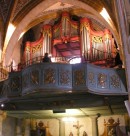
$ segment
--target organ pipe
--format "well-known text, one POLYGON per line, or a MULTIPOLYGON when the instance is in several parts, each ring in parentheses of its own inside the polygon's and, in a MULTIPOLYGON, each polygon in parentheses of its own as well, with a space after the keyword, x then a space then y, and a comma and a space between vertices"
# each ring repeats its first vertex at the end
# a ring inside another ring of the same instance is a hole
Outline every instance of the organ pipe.
POLYGON ((49 25, 44 25, 42 29, 42 37, 38 40, 34 42, 29 42, 29 40, 26 44, 26 51, 25 55, 26 60, 28 60, 38 56, 39 54, 43 56, 46 52, 50 54, 54 57, 55 57, 58 53, 60 57, 60 52, 57 51, 57 47, 61 49, 65 49, 65 47, 69 49, 70 49, 73 53, 72 48, 73 47, 77 48, 76 44, 80 45, 80 49, 78 46, 79 52, 80 53, 76 55, 81 57, 88 61, 105 60, 111 58, 115 57, 114 56, 112 52, 116 52, 114 50, 115 46, 114 44, 114 40, 112 37, 112 35, 108 29, 105 29, 101 31, 96 31, 94 30, 90 19, 86 18, 85 17, 80 19, 79 21, 75 21, 70 19, 70 15, 68 12, 64 11, 62 14, 61 19, 57 24, 52 26, 48 24, 49 25), (73 43, 72 45, 70 44, 73 43))

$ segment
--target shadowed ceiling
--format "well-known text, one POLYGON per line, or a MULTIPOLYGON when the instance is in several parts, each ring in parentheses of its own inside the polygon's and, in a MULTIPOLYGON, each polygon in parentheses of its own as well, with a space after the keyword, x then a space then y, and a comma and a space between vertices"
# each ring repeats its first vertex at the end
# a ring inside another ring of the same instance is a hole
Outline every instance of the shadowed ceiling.
MULTIPOLYGON (((43 2, 43 0, 16 0, 15 2, 12 0, 1 0, 0 3, 0 10, 1 18, 0 20, 2 25, 3 23, 5 28, 6 28, 9 21, 13 22, 13 24, 17 25, 29 11, 35 7, 41 2, 43 2)), ((112 19, 115 24, 115 21, 114 12, 110 12, 113 11, 114 11, 113 8, 113 1, 107 0, 95 0, 97 1, 89 0, 78 0, 80 1, 84 3, 85 3, 90 6, 98 12, 100 13, 103 7, 105 7, 109 13, 111 18, 112 18, 112 19)), ((72 9, 75 8, 71 5, 67 5, 69 4, 59 2, 61 7, 60 7, 57 5, 56 5, 58 10, 59 9, 62 7, 63 9, 66 8, 71 7, 72 9)), ((54 7, 49 7, 52 9, 48 9, 53 11, 55 10, 54 7)), ((94 21, 97 26, 100 25, 94 21)), ((42 12, 41 14, 41 19, 42 17, 42 12)), ((36 18, 38 18, 37 16, 36 18)))

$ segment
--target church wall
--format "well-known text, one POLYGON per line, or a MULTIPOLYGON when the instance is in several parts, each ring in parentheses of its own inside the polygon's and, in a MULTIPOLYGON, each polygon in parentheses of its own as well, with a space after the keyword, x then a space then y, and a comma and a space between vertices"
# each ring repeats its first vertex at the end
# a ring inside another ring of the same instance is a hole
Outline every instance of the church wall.
POLYGON ((76 121, 72 122, 65 122, 65 136, 69 136, 69 135, 72 131, 73 135, 77 135, 78 131, 79 130, 75 127, 78 125, 79 122, 79 128, 80 126, 79 131, 79 135, 81 135, 82 136, 84 131, 90 136, 92 136, 92 123, 90 118, 88 117, 84 117, 86 118, 76 118, 76 121))
MULTIPOLYGON (((64 132, 64 136, 69 136, 71 132, 74 136, 79 134, 79 136, 83 136, 84 130, 88 135, 89 136, 95 136, 93 132, 91 131, 95 130, 91 127, 94 127, 93 123, 94 123, 91 118, 93 117, 83 117, 81 118, 75 118, 75 120, 73 121, 65 121, 64 124, 64 130, 61 130, 64 132), (78 127, 79 127, 79 129, 75 128, 78 127)), ((102 116, 98 118, 97 119, 97 123, 98 121, 97 125, 98 125, 97 129, 98 129, 97 133, 99 133, 99 136, 103 134, 105 128, 104 125, 104 118, 107 123, 110 118, 114 119, 115 122, 117 122, 119 118, 120 125, 119 125, 121 132, 124 132, 122 133, 126 134, 126 130, 125 126, 126 126, 125 122, 125 118, 124 115, 114 115, 112 116, 102 116)), ((49 126, 49 130, 51 135, 54 136, 59 136, 61 132, 60 133, 60 128, 61 128, 59 123, 61 123, 59 122, 63 120, 61 118, 60 120, 54 119, 42 119, 40 120, 36 120, 37 124, 40 121, 44 122, 45 126, 48 124, 49 126)), ((96 119, 95 117, 95 121, 96 123, 96 119)))
MULTIPOLYGON (((34 129, 35 128, 36 130, 36 123, 37 125, 37 129, 40 121, 44 123, 44 127, 48 128, 50 136, 72 136, 70 135, 72 132, 73 136, 79 135, 77 136, 101 136, 104 132, 105 128, 104 123, 104 119, 106 122, 107 123, 110 118, 114 119, 115 123, 116 121, 117 123, 119 118, 119 127, 122 133, 125 134, 126 134, 126 130, 125 117, 124 115, 115 115, 111 116, 103 116, 99 117, 95 116, 86 117, 74 118, 75 120, 63 120, 62 118, 52 119, 34 119, 33 125, 35 125, 34 129), (93 127, 97 127, 98 131, 96 132, 92 132, 96 130, 97 129, 93 129, 93 127), (97 118, 97 126, 92 124, 95 124, 97 118), (83 135, 83 133, 85 133, 88 135, 83 135), (94 121, 93 119, 94 117, 94 121)), ((29 119, 17 119, 12 117, 8 117, 8 115, 6 118, 0 121, 0 124, 2 124, 1 128, 1 132, 0 136, 21 136, 23 133, 24 135, 25 136, 32 136, 30 135, 31 125, 31 120, 29 119)), ((70 118, 68 117, 67 117, 68 119, 70 118)))
POLYGON ((119 118, 119 124, 120 122, 119 126, 122 133, 123 132, 125 134, 126 134, 126 130, 125 126, 126 128, 125 119, 124 115, 114 115, 112 116, 103 116, 99 118, 98 119, 98 129, 99 135, 102 135, 104 131, 105 126, 104 125, 104 121, 109 122, 107 121, 111 118, 114 119, 115 122, 117 122, 119 118))
POLYGON ((57 119, 40 119, 36 120, 37 124, 41 121, 44 123, 45 127, 49 127, 49 131, 52 136, 59 136, 59 120, 57 119))
POLYGON ((16 128, 16 118, 10 117, 6 117, 6 118, 2 120, 2 135, 0 135, 1 136, 15 136, 16 128))

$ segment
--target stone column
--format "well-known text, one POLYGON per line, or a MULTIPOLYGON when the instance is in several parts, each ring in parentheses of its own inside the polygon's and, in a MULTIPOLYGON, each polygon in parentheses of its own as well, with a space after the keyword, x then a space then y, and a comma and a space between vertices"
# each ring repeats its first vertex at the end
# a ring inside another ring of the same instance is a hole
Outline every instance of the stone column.
POLYGON ((65 136, 65 122, 61 119, 59 119, 59 136, 65 136))
POLYGON ((1 32, 0 33, 0 61, 1 63, 2 53, 2 39, 1 41, 2 37, 1 32))
POLYGON ((16 136, 22 136, 22 119, 17 119, 16 122, 16 136))
POLYGON ((98 136, 98 129, 97 120, 98 116, 91 116, 90 119, 91 117, 92 125, 92 136, 98 136))
POLYGON ((0 136, 2 136, 2 126, 3 120, 2 115, 0 115, 0 136))
POLYGON ((3 122, 7 117, 7 116, 6 112, 5 112, 1 110, 0 111, 0 136, 3 136, 3 122))
POLYGON ((23 136, 30 136, 30 121, 31 120, 27 119, 25 121, 25 135, 23 136))

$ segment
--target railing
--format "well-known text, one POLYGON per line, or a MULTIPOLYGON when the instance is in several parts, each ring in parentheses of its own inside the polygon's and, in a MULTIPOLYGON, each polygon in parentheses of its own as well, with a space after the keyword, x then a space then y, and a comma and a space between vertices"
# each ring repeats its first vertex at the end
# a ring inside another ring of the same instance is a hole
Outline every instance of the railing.
POLYGON ((87 61, 92 62, 104 60, 114 59, 116 55, 116 54, 117 53, 113 52, 108 53, 110 52, 106 52, 96 49, 97 48, 92 48, 92 51, 89 50, 84 53, 84 59, 87 61))
MULTIPOLYGON (((88 62, 93 63, 98 65, 100 61, 105 61, 104 62, 106 64, 108 64, 112 61, 110 60, 114 60, 115 54, 116 53, 110 53, 101 51, 94 48, 93 48, 92 52, 90 55, 90 51, 84 53, 84 55, 81 61, 82 62, 88 62)), ((10 65, 6 67, 0 69, 0 81, 4 80, 8 78, 8 72, 13 72, 20 71, 25 68, 33 64, 41 63, 43 58, 43 56, 40 56, 36 57, 23 63, 19 63, 19 64, 14 66, 10 65)), ((57 63, 70 63, 70 59, 71 60, 75 58, 77 57, 70 58, 68 57, 69 58, 65 57, 52 57, 51 60, 52 58, 52 62, 57 63)), ((102 62, 100 62, 102 63, 104 63, 102 62)))
POLYGON ((1 67, 0 70, 0 81, 4 81, 3 80, 7 79, 8 75, 8 71, 5 69, 1 67))

